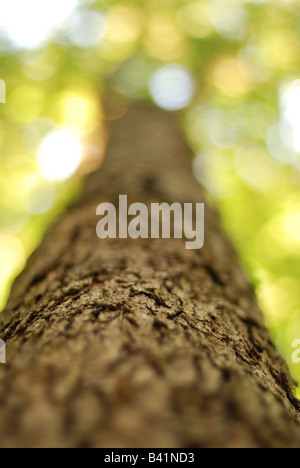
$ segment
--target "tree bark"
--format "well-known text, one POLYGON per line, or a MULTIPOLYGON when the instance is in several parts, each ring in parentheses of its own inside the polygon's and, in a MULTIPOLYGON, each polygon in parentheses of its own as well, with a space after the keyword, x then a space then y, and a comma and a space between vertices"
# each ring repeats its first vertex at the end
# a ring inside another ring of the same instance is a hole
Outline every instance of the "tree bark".
POLYGON ((131 109, 124 118, 114 124, 106 158, 101 170, 89 177, 80 200, 50 231, 15 284, 7 308, 0 316, 0 337, 7 343, 7 366, 0 365, 0 447, 167 447, 174 448, 219 447, 300 447, 300 407, 291 390, 293 383, 285 363, 272 343, 251 289, 228 242, 220 231, 217 215, 206 204, 205 245, 202 250, 185 250, 185 239, 115 239, 99 240, 96 235, 96 206, 103 201, 118 204, 118 194, 128 194, 129 202, 204 202, 204 194, 192 174, 190 152, 180 134, 173 116, 147 106, 138 106, 131 109))

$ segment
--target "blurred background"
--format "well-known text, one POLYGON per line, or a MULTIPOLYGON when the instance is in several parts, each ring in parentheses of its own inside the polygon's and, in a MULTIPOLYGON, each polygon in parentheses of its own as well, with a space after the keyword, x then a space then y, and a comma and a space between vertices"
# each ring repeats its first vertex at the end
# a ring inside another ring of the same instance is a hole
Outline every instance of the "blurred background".
POLYGON ((225 230, 232 239, 252 283, 275 342, 289 363, 293 376, 300 381, 300 366, 292 363, 292 342, 300 336, 300 0, 138 0, 134 1, 100 0, 0 0, 0 78, 6 82, 6 104, 0 104, 0 308, 4 307, 13 280, 24 267, 27 258, 40 242, 48 225, 62 213, 79 192, 84 174, 94 170, 101 164, 106 144, 105 122, 122 117, 131 101, 150 100, 169 112, 179 112, 186 137, 196 156, 194 163, 195 174, 207 190, 209 201, 219 209, 225 230))

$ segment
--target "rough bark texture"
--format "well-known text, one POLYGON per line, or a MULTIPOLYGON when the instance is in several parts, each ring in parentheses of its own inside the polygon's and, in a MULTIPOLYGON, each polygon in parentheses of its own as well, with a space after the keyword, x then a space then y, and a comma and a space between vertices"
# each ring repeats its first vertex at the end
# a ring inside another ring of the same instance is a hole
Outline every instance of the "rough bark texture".
POLYGON ((15 285, 6 311, 0 315, 0 337, 7 342, 7 366, 0 366, 0 446, 5 447, 290 447, 300 447, 300 405, 291 392, 291 380, 286 365, 272 344, 251 290, 229 244, 219 230, 217 216, 206 206, 206 240, 204 249, 191 251, 185 249, 184 240, 99 240, 96 236, 96 206, 103 201, 118 202, 118 194, 128 194, 131 201, 203 202, 203 193, 193 178, 189 151, 180 136, 171 115, 146 107, 135 107, 115 125, 104 166, 90 178, 81 199, 48 234, 15 285))

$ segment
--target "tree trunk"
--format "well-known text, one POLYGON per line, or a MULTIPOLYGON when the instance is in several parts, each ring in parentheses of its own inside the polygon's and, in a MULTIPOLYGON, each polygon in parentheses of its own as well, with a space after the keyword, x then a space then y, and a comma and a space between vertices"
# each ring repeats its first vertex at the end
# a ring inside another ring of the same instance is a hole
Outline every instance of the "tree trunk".
POLYGON ((98 239, 96 235, 96 206, 103 201, 118 204, 118 194, 128 194, 129 202, 204 202, 203 193, 191 172, 191 155, 171 115, 143 105, 131 109, 124 118, 114 124, 106 159, 100 171, 90 176, 80 200, 47 235, 41 246, 30 259, 27 268, 15 283, 6 311, 0 315, 0 336, 7 344, 7 366, 0 365, 0 447, 150 447, 154 448, 229 447, 300 447, 300 407, 291 390, 292 381, 286 365, 272 344, 253 294, 229 244, 220 231, 216 214, 206 205, 205 246, 200 250, 185 250, 185 239, 98 239))

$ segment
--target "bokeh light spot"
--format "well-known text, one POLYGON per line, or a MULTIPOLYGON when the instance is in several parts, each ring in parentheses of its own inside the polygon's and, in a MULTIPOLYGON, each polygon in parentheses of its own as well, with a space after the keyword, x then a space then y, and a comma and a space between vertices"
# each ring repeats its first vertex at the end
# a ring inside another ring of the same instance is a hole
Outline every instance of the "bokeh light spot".
POLYGON ((291 131, 289 136, 288 134, 288 141, 292 148, 299 152, 300 152, 300 78, 287 85, 283 85, 280 91, 280 105, 283 119, 287 123, 291 131))
POLYGON ((25 252, 22 243, 16 235, 5 233, 0 233, 0 283, 2 287, 0 291, 0 307, 3 307, 8 291, 12 278, 19 273, 22 269, 25 263, 25 252))
POLYGON ((68 130, 55 130, 46 136, 41 145, 38 151, 37 157, 39 166, 42 174, 45 179, 51 181, 61 181, 66 180, 75 174, 80 164, 82 155, 82 149, 80 141, 76 134, 68 130))
POLYGON ((5 30, 9 38, 18 46, 26 48, 32 48, 40 46, 55 30, 59 26, 72 14, 77 5, 77 0, 25 0, 10 0, 0 2, 0 28, 5 30))
POLYGON ((188 70, 182 66, 173 64, 174 65, 168 65, 157 70, 152 76, 150 80, 150 92, 153 99, 161 108, 174 111, 179 110, 187 106, 192 100, 195 90, 193 80, 188 70))
POLYGON ((250 80, 245 71, 246 66, 244 63, 244 67, 241 67, 241 63, 234 57, 224 56, 219 58, 213 66, 211 73, 210 78, 214 85, 223 93, 231 97, 237 97, 242 96, 250 92, 252 88, 252 84, 250 80))
POLYGON ((95 46, 99 44, 103 38, 105 33, 106 24, 104 16, 100 12, 85 10, 80 11, 76 11, 72 16, 70 20, 70 24, 68 30, 68 36, 71 40, 73 44, 83 48, 87 47, 91 47, 95 46))
POLYGON ((192 37, 197 38, 203 38, 209 36, 213 31, 213 27, 210 20, 208 12, 208 8, 207 4, 196 2, 184 6, 178 11, 177 18, 178 23, 182 30, 187 34, 192 37))
POLYGON ((255 189, 261 191, 268 189, 274 182, 278 171, 274 159, 272 159, 268 152, 263 146, 256 144, 246 144, 238 149, 235 156, 235 169, 240 178, 244 180, 249 185, 255 189))
POLYGON ((293 212, 286 215, 284 219, 284 227, 287 234, 295 241, 300 243, 300 211, 296 212, 293 212))
POLYGON ((36 215, 42 214, 48 212, 54 205, 56 201, 56 191, 54 186, 50 184, 42 184, 36 185, 30 194, 27 204, 27 208, 29 213, 36 215))

